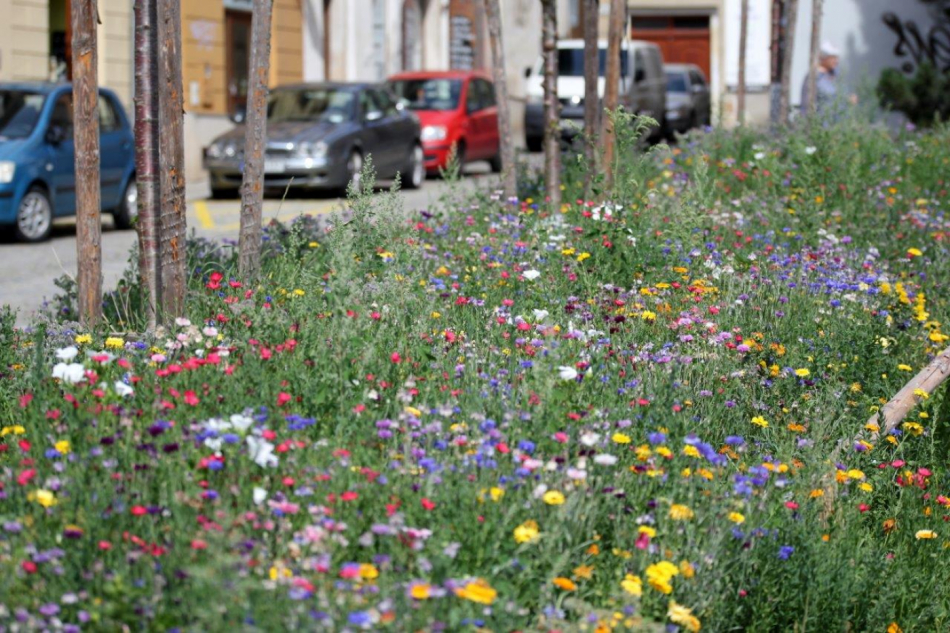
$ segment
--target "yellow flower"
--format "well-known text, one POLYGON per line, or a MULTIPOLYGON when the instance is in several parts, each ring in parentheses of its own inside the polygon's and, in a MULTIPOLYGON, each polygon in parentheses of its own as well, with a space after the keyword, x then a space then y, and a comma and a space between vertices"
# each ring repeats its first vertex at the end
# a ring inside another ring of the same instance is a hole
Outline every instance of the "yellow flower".
POLYGON ((642 320, 649 321, 653 321, 656 319, 656 315, 654 312, 650 311, 645 311, 640 314, 642 320))
POLYGON ((918 423, 914 422, 905 422, 902 424, 902 428, 909 433, 915 436, 919 436, 923 434, 924 430, 923 426, 918 423))
POLYGON ((680 504, 674 504, 670 506, 669 515, 672 520, 691 520, 694 516, 693 511, 687 506, 680 504))
POLYGON ((9 434, 20 435, 25 434, 25 429, 22 425, 6 426, 0 431, 0 437, 3 437, 9 434))
POLYGON ((62 440, 55 443, 54 446, 55 450, 62 455, 66 455, 70 452, 71 448, 70 442, 67 440, 62 440))
POLYGON ((431 595, 431 586, 427 583, 418 583, 411 586, 410 591, 410 595, 413 599, 420 600, 428 599, 431 595))
POLYGON ((53 492, 43 489, 39 489, 34 492, 34 497, 37 502, 45 508, 51 507, 57 505, 57 500, 53 492))
POLYGON ((795 370, 795 374, 799 377, 800 377, 804 378, 809 376, 810 374, 810 370, 806 368, 800 368, 795 370))
POLYGON ((695 567, 688 561, 685 560, 680 562, 679 568, 681 573, 683 577, 689 579, 695 577, 695 567))
POLYGON ((305 296, 305 294, 306 294, 304 290, 298 288, 293 291, 294 296, 305 296))
POLYGON ((935 531, 927 529, 923 529, 917 531, 915 535, 916 539, 920 540, 925 539, 933 539, 937 537, 937 533, 935 531))
POLYGON ((903 633, 903 631, 899 625, 895 622, 891 622, 888 626, 885 633, 903 633))
POLYGON ((565 496, 561 492, 557 491, 549 491, 544 494, 542 498, 544 502, 549 505, 562 505, 565 501, 565 496))
POLYGON ((920 388, 916 388, 913 393, 920 398, 925 400, 929 398, 929 394, 924 390, 920 388))
POLYGON ((751 419, 751 423, 758 426, 766 429, 769 425, 768 421, 764 417, 760 416, 756 416, 751 419))
POLYGON ((847 471, 847 476, 851 479, 855 479, 862 480, 866 477, 862 470, 856 469, 851 469, 847 471))
POLYGON ((501 488, 497 487, 492 487, 489 491, 490 496, 493 502, 497 502, 501 500, 501 499, 505 494, 505 490, 501 488))
POLYGON ((513 532, 514 539, 520 544, 533 542, 538 539, 540 532, 538 524, 534 520, 529 520, 516 527, 513 532))
POLYGON ((591 257, 590 253, 586 252, 581 252, 576 259, 577 260, 575 261, 582 262, 591 257))
POLYGON ((478 579, 468 583, 463 587, 456 589, 455 592, 458 597, 481 604, 491 605, 497 596, 497 592, 484 579, 478 579))
POLYGON ((667 615, 671 622, 682 626, 692 633, 700 632, 701 626, 699 619, 692 615, 692 610, 671 600, 669 604, 667 615))
POLYGON ((567 578, 563 577, 557 577, 552 581, 555 586, 563 590, 568 591, 572 591, 576 590, 577 586, 574 582, 567 578))
POLYGON ((632 574, 626 574, 625 578, 621 582, 621 587, 625 592, 635 596, 642 596, 642 581, 640 577, 632 574))
POLYGON ((112 349, 122 349, 124 346, 124 339, 117 337, 108 337, 105 342, 105 347, 112 349))
POLYGON ((922 251, 916 247, 912 247, 907 250, 908 255, 918 257, 923 255, 922 251))
POLYGON ((649 526, 643 525, 638 528, 638 533, 645 534, 651 539, 656 537, 657 531, 653 528, 649 526))
POLYGON ((667 561, 662 561, 649 566, 645 571, 649 585, 664 594, 668 594, 672 592, 672 586, 669 581, 680 572, 677 566, 667 561))
POLYGON ((908 365, 904 364, 899 364, 897 369, 904 371, 912 371, 912 367, 908 365))
POLYGON ((728 519, 732 522, 737 524, 741 524, 745 522, 745 518, 744 515, 738 512, 732 512, 728 514, 728 519))
POLYGON ((80 334, 75 337, 74 340, 75 343, 80 345, 84 344, 88 344, 92 342, 92 337, 88 334, 80 334))
POLYGON ((587 580, 591 579, 594 570, 594 566, 584 565, 580 565, 573 570, 573 575, 578 578, 587 580))
POLYGON ((613 442, 620 444, 627 444, 631 442, 631 438, 623 433, 615 433, 611 438, 613 442))
POLYGON ((364 579, 371 580, 378 578, 379 574, 378 569, 373 565, 364 563, 359 566, 359 571, 360 577, 364 579))

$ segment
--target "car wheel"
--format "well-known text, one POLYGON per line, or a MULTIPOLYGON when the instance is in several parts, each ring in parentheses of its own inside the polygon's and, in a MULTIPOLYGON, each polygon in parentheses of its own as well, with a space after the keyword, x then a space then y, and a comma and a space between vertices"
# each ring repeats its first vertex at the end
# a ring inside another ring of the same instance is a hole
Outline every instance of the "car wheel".
POLYGON ((423 149, 420 144, 415 144, 412 149, 410 156, 410 162, 406 172, 407 177, 403 184, 404 188, 409 189, 417 189, 421 187, 425 179, 426 174, 423 149))
POLYGON ((39 242, 48 238, 51 230, 53 215, 52 206, 46 192, 41 187, 33 186, 24 196, 20 202, 17 212, 16 219, 15 234, 18 239, 25 242, 39 242))
POLYGON ((347 176, 347 181, 345 186, 347 189, 351 183, 358 190, 362 183, 361 183, 363 164, 363 158, 360 152, 354 149, 347 160, 346 166, 347 176))
POLYGON ((131 228, 134 221, 138 214, 138 208, 137 204, 138 194, 136 182, 133 176, 129 181, 118 209, 112 213, 115 227, 120 230, 126 230, 131 228))
POLYGON ((502 169, 502 162, 501 155, 500 150, 489 160, 490 166, 492 173, 501 173, 502 169))
POLYGON ((543 137, 526 137, 526 144, 528 151, 534 153, 541 152, 543 147, 543 137))

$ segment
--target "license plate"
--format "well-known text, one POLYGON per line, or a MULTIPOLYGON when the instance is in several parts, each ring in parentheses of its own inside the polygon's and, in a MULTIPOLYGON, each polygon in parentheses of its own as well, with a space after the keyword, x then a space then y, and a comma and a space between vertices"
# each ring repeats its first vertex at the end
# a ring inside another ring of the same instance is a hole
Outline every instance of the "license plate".
POLYGON ((284 162, 280 160, 265 160, 264 167, 265 173, 282 173, 285 171, 286 167, 284 162))

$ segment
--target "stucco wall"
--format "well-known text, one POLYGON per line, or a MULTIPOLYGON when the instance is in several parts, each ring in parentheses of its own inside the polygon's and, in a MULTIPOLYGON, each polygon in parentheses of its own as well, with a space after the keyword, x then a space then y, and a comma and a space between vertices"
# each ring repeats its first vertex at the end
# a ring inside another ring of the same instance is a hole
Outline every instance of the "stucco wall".
POLYGON ((5 23, 0 28, 0 80, 45 80, 49 74, 49 37, 48 33, 49 11, 47 0, 0 0, 0 22, 5 23))

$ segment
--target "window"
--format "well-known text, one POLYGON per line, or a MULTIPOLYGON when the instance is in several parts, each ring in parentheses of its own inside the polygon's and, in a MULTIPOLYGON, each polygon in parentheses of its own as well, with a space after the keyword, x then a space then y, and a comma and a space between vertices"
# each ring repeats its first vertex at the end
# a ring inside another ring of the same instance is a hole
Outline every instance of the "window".
POLYGON ((43 94, 28 92, 0 90, 0 138, 25 138, 31 134, 38 120, 45 98, 43 94))
POLYGON ((469 112, 475 112, 481 109, 481 95, 475 81, 473 79, 469 84, 466 97, 466 110, 469 112))
POLYGON ((369 90, 365 90, 360 93, 360 103, 363 120, 376 120, 382 117, 383 113, 383 109, 376 99, 373 91, 369 90))
POLYGON ((459 106, 462 82, 458 80, 442 79, 410 79, 393 82, 390 87, 397 96, 408 101, 408 108, 415 110, 449 111, 454 110, 459 106))
POLYGON ((494 86, 489 82, 483 79, 474 79, 475 83, 478 87, 482 108, 488 108, 496 105, 494 86))
POLYGON ((696 70, 690 70, 689 73, 691 84, 694 86, 700 86, 705 87, 706 83, 705 79, 702 74, 702 73, 696 70))
POLYGON ((271 92, 268 102, 267 117, 269 123, 288 121, 315 122, 323 121, 337 123, 352 120, 355 99, 353 91, 316 88, 313 89, 282 89, 271 92))
POLYGON ((376 102, 386 116, 392 116, 396 115, 398 111, 395 103, 388 93, 386 91, 378 90, 373 90, 373 95, 376 102))
POLYGON ((251 14, 247 12, 229 10, 225 12, 226 28, 227 93, 229 113, 234 114, 245 110, 248 92, 251 43, 251 14))
MULTIPOLYGON (((558 50, 558 74, 561 76, 575 76, 580 77, 584 75, 584 50, 580 48, 563 48, 558 50)), ((621 76, 627 76, 629 71, 629 65, 627 51, 622 49, 620 53, 621 59, 621 76)), ((602 47, 599 51, 599 76, 605 76, 606 70, 606 49, 602 47)))
POLYGON ((666 76, 667 78, 667 90, 670 92, 677 92, 682 93, 688 91, 688 88, 685 74, 678 72, 668 72, 666 76))
POLYGON ((121 129, 121 122, 110 98, 100 93, 98 103, 99 122, 100 128, 100 134, 112 132, 121 129))
POLYGON ((71 93, 64 93, 59 96, 54 105, 49 124, 50 128, 57 126, 62 129, 65 138, 71 139, 73 135, 73 102, 71 93))

